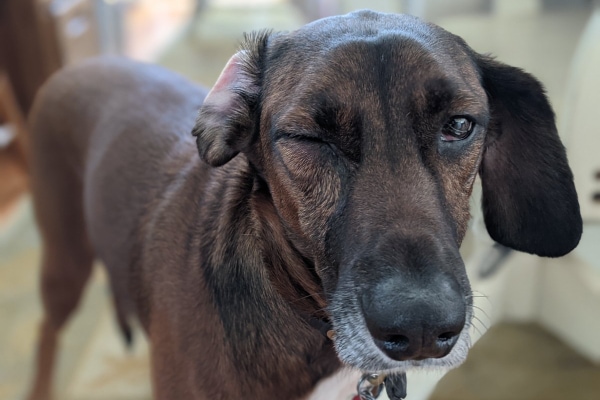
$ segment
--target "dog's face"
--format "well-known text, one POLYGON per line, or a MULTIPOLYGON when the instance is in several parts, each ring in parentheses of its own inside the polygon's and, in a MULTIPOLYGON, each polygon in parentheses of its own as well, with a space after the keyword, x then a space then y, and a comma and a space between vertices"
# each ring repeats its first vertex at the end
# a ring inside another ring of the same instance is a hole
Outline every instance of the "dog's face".
POLYGON ((321 20, 292 33, 275 35, 261 34, 251 37, 243 50, 232 58, 201 109, 195 132, 201 157, 214 166, 222 165, 242 151, 268 186, 274 207, 295 248, 314 264, 326 295, 336 337, 336 349, 343 362, 366 371, 404 370, 410 367, 456 366, 467 356, 472 303, 470 288, 459 250, 469 220, 469 198, 477 172, 482 176, 484 214, 491 237, 509 247, 545 256, 560 256, 575 247, 581 234, 581 220, 571 173, 554 125, 554 116, 540 85, 532 76, 474 53, 459 37, 409 16, 360 12, 321 20))

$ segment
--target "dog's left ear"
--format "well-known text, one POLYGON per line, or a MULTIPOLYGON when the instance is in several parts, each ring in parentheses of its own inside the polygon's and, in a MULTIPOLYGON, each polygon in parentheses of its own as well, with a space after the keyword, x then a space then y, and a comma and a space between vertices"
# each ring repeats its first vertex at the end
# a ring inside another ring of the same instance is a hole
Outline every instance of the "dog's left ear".
POLYGON ((487 57, 477 56, 476 60, 480 70, 482 83, 488 95, 491 114, 480 171, 483 193, 482 206, 487 230, 494 240, 510 248, 543 256, 555 257, 564 255, 576 247, 582 234, 582 221, 572 173, 567 162, 565 149, 558 136, 553 113, 542 86, 534 77, 519 69, 502 64, 487 57))
POLYGON ((206 162, 212 166, 220 166, 226 163, 250 144, 254 130, 256 105, 260 96, 261 56, 267 41, 268 32, 260 32, 247 36, 241 50, 230 58, 201 107, 192 134, 197 137, 197 145, 200 156, 206 162))

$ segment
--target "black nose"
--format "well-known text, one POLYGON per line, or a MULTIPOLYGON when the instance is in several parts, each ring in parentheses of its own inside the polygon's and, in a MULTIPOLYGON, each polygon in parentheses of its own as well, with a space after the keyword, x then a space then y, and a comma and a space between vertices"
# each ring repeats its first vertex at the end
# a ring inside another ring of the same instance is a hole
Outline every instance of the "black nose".
POLYGON ((361 299, 362 307, 367 326, 376 344, 386 355, 395 360, 418 360, 428 358, 438 358, 446 356, 457 342, 466 320, 466 300, 457 282, 451 277, 440 275, 426 284, 419 284, 396 277, 386 280, 365 291, 361 299))

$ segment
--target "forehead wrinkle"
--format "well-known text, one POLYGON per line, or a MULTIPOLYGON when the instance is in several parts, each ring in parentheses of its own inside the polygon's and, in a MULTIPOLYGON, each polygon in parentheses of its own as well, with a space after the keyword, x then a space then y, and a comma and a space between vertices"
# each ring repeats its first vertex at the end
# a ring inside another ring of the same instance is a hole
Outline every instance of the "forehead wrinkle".
MULTIPOLYGON (((353 38, 347 42, 338 42, 325 48, 320 48, 310 63, 306 63, 307 57, 295 58, 294 69, 305 68, 305 74, 283 74, 295 82, 288 91, 284 88, 282 92, 293 93, 295 107, 275 100, 270 106, 282 117, 272 119, 283 129, 295 129, 314 130, 319 128, 311 111, 317 106, 314 99, 318 94, 313 91, 317 87, 328 95, 337 94, 351 105, 337 105, 344 115, 351 116, 355 113, 364 113, 368 110, 369 119, 363 122, 376 130, 407 128, 402 121, 409 123, 407 116, 424 109, 407 103, 416 102, 425 107, 423 83, 428 77, 436 76, 452 82, 457 88, 457 94, 448 97, 453 99, 447 105, 459 110, 463 107, 482 113, 481 103, 487 100, 482 90, 483 97, 479 96, 477 73, 468 55, 458 46, 448 45, 447 41, 436 36, 437 31, 426 30, 416 35, 392 30, 367 38, 353 38), (295 109, 301 112, 287 113, 295 109), (405 94, 397 95, 390 92, 405 94), (385 55, 385 61, 380 58, 385 55), (358 97, 363 101, 357 102, 358 97)), ((395 137, 401 141, 409 139, 395 137)), ((339 120, 345 119, 340 115, 339 120)))
POLYGON ((429 42, 416 41, 413 53, 414 61, 419 66, 415 77, 436 77, 449 83, 448 87, 452 87, 458 92, 462 92, 465 88, 485 94, 482 90, 479 80, 479 73, 470 55, 460 46, 453 42, 449 42, 444 38, 438 38, 429 42))
POLYGON ((486 120, 488 114, 488 102, 484 90, 479 86, 468 84, 466 80, 461 76, 457 77, 442 73, 436 78, 428 79, 423 82, 415 82, 411 91, 413 110, 418 113, 423 113, 426 115, 433 115, 446 112, 458 114, 466 114, 486 120))

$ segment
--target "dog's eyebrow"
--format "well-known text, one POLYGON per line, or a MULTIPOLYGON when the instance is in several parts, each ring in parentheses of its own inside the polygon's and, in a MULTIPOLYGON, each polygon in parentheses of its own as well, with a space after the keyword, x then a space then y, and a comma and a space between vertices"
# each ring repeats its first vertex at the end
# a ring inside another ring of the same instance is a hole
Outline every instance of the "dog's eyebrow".
POLYGON ((319 127, 325 131, 333 132, 339 130, 340 123, 339 118, 341 113, 340 109, 337 105, 333 105, 322 102, 315 107, 314 108, 312 114, 313 120, 319 127))
POLYGON ((447 109, 454 100, 457 91, 453 84, 449 80, 442 78, 433 78, 425 81, 421 90, 421 96, 419 96, 425 103, 420 105, 427 114, 437 114, 447 109))
POLYGON ((486 112, 482 107, 482 102, 480 96, 469 89, 470 88, 461 87, 454 83, 442 78, 426 80, 422 88, 418 93, 416 101, 421 110, 430 115, 450 110, 453 112, 469 114, 481 114, 486 112))
POLYGON ((317 95, 312 111, 312 119, 316 124, 325 134, 330 133, 340 134, 347 136, 360 135, 361 122, 360 119, 360 113, 355 111, 347 104, 339 102, 327 95, 317 95))

